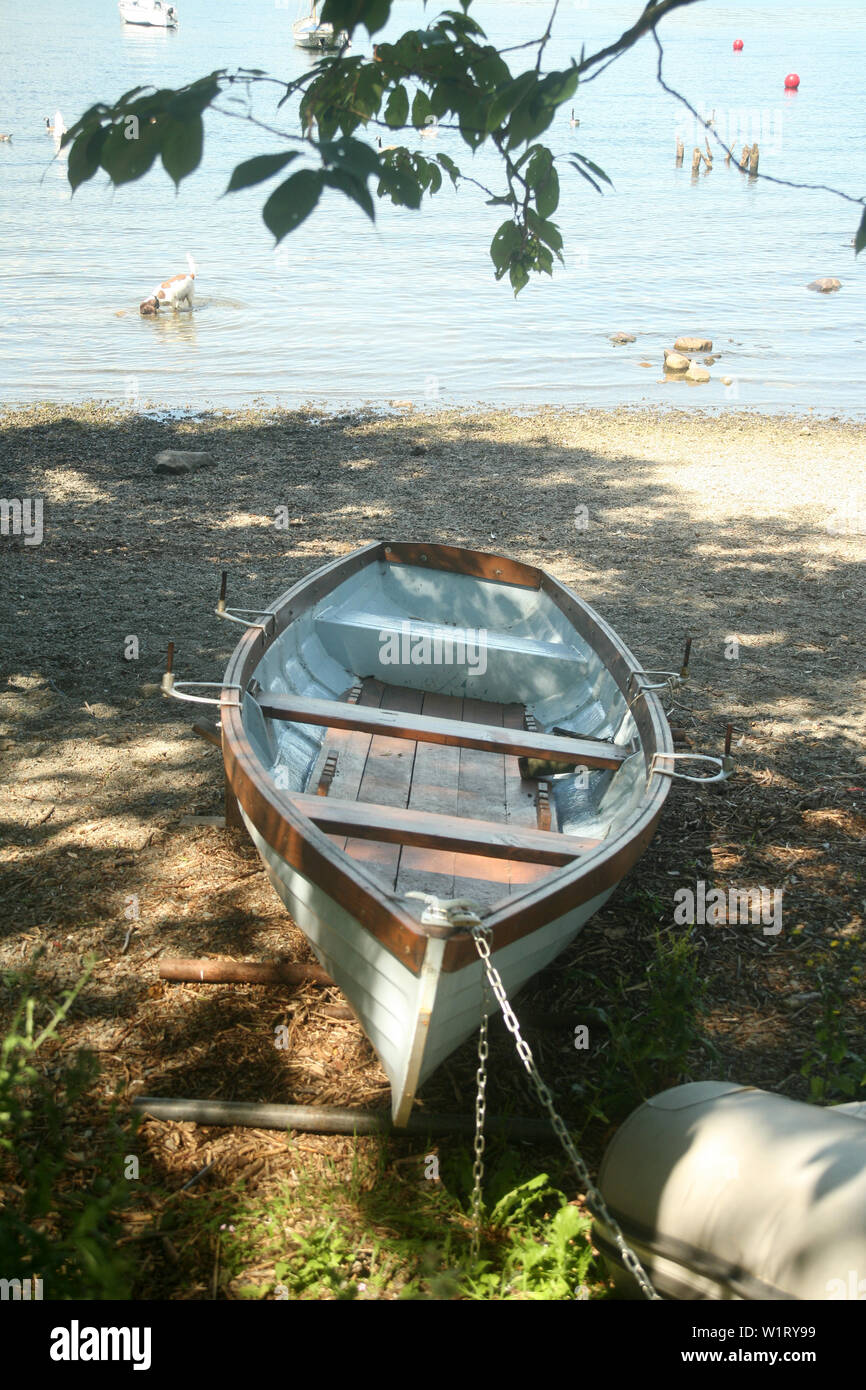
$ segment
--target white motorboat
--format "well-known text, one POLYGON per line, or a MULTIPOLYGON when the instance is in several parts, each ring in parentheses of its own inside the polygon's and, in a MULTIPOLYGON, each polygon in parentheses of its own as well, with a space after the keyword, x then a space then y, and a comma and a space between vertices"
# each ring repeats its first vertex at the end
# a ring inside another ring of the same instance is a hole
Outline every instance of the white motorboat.
POLYGON ((119 11, 124 22, 133 25, 169 29, 178 28, 178 14, 175 6, 160 0, 119 0, 119 11))

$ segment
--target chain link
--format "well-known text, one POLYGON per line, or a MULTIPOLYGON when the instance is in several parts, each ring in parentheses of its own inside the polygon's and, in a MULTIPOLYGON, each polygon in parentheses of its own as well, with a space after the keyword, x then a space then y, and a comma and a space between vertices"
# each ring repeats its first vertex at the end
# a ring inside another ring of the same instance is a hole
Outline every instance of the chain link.
MULTIPOLYGON (((489 1056, 488 1029, 490 1006, 490 986, 486 973, 482 970, 482 1016, 478 1042, 478 1059, 476 1099, 476 1126, 474 1140, 473 1188, 472 1199, 473 1230, 470 1251, 473 1262, 477 1260, 480 1248, 482 1213, 482 1187, 484 1171, 483 1159, 485 1144, 484 1126, 486 1110, 487 1062, 489 1056)), ((486 937, 490 929, 479 923, 472 929, 486 937)))
POLYGON ((554 1105, 551 1093, 538 1071, 530 1048, 520 1033, 518 1021, 507 998, 501 978, 492 962, 489 939, 491 929, 482 925, 472 927, 472 934, 482 965, 482 977, 485 983, 484 1006, 479 1042, 478 1090, 476 1104, 475 1169, 475 1188, 473 1192, 473 1215, 476 1222, 471 1249, 477 1255, 480 1232, 480 1187, 483 1170, 481 1159, 484 1145, 483 1129, 484 1097, 486 1084, 487 1034, 490 989, 498 1001, 506 1026, 514 1038, 517 1052, 529 1077, 539 1102, 547 1112, 554 1130, 575 1171, 582 1189, 590 1200, 597 1216, 610 1231, 624 1265, 634 1277, 644 1297, 649 1300, 661 1301, 638 1257, 627 1243, 620 1227, 611 1214, 599 1190, 593 1183, 587 1167, 554 1105))

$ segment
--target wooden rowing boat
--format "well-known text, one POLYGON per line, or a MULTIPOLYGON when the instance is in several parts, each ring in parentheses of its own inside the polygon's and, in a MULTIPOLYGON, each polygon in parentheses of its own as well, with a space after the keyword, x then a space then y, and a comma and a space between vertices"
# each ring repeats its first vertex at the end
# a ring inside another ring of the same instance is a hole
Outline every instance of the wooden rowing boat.
POLYGON ((390 1079, 395 1124, 405 1124, 420 1083, 478 1027, 482 1001, 481 966, 467 923, 477 915, 488 929, 493 959, 509 995, 559 955, 648 846, 669 790, 669 776, 657 774, 654 755, 671 755, 671 732, 653 685, 616 633, 574 593, 542 570, 505 557, 439 545, 376 542, 326 565, 288 590, 250 624, 229 661, 220 698, 221 742, 228 784, 275 888, 324 966, 351 1002, 390 1079), (441 907, 411 893, 470 903, 470 909, 441 907))

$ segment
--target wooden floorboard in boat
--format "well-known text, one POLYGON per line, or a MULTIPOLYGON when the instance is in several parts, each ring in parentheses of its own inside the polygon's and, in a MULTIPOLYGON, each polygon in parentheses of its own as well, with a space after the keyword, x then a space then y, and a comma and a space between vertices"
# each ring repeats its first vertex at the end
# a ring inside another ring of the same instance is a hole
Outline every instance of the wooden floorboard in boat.
MULTIPOLYGON (((357 797, 358 801, 404 808, 408 805, 417 745, 412 742, 376 734, 371 741, 357 797)), ((345 847, 350 856, 363 863, 391 888, 395 887, 401 848, 399 844, 350 837, 345 847)), ((423 700, 423 692, 401 687, 383 686, 380 707, 408 713, 420 713, 423 700)))
MULTIPOLYGON (((521 780, 517 756, 332 728, 324 741, 317 768, 332 750, 338 753, 337 768, 328 795, 335 800, 351 800, 486 820, 528 829, 536 827, 535 784, 521 780)), ((552 871, 549 865, 333 835, 331 840, 369 870, 383 885, 402 894, 413 890, 431 892, 445 898, 466 897, 488 907, 552 871)), ((522 730, 524 713, 522 705, 502 705, 391 686, 370 678, 363 682, 359 705, 522 730)))
MULTIPOLYGON (((417 745, 409 804, 411 810, 454 813, 461 751, 458 747, 421 743, 417 745)), ((402 846, 395 888, 401 895, 413 890, 431 892, 445 898, 453 898, 455 853, 436 851, 414 846, 402 846)), ((429 692, 424 695, 422 713, 433 717, 462 719, 462 699, 429 692)))
MULTIPOLYGON (((337 765, 328 795, 345 800, 357 800, 373 736, 362 732, 331 729, 326 738, 309 787, 310 791, 315 791, 320 768, 331 752, 337 752, 337 765)), ((370 678, 364 682, 358 703, 371 707, 380 707, 385 688, 378 680, 370 678)), ((346 850, 347 840, 345 836, 330 835, 330 839, 341 849, 346 850)))

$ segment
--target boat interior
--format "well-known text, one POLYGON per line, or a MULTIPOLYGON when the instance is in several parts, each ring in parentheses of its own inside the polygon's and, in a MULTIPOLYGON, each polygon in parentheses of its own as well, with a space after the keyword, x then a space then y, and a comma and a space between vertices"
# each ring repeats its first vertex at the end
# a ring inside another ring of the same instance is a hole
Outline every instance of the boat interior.
POLYGON ((646 792, 646 762, 629 704, 603 662, 550 596, 539 588, 376 561, 289 620, 261 658, 243 701, 243 719, 252 747, 277 786, 382 888, 401 897, 412 890, 471 900, 487 911, 593 850, 633 816, 646 792))

